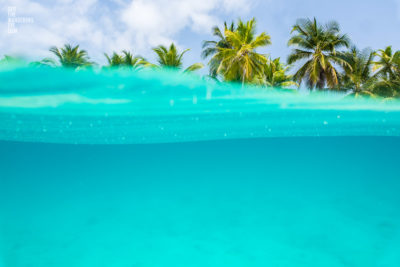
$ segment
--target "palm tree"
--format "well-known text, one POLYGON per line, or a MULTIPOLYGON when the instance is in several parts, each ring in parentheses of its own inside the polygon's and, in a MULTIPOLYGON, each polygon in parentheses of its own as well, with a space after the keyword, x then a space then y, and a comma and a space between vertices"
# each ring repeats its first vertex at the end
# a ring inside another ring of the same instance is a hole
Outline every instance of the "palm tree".
POLYGON ((217 73, 222 75, 226 81, 235 81, 242 82, 242 84, 250 82, 254 82, 255 77, 262 74, 264 65, 267 61, 265 55, 257 53, 257 49, 271 44, 271 37, 264 32, 257 36, 255 35, 256 27, 256 22, 254 18, 247 22, 239 20, 237 28, 235 31, 225 30, 226 41, 231 45, 228 48, 218 47, 218 51, 211 60, 219 63, 217 73))
POLYGON ((287 72, 289 70, 289 66, 285 66, 284 64, 280 62, 280 58, 273 59, 275 60, 269 59, 268 62, 264 65, 263 72, 261 78, 261 84, 263 84, 269 87, 278 87, 282 88, 285 87, 298 86, 298 83, 295 82, 292 75, 288 75, 287 72))
MULTIPOLYGON (((182 61, 184 54, 190 50, 191 49, 187 49, 182 52, 179 52, 176 47, 174 43, 172 43, 169 48, 165 47, 166 46, 161 45, 153 49, 153 51, 157 54, 158 58, 158 67, 168 68, 175 69, 182 69, 183 61, 182 61)), ((203 64, 199 63, 195 63, 184 70, 184 72, 190 72, 195 71, 204 67, 203 64)), ((151 64, 146 64, 148 65, 157 67, 157 65, 151 64)))
POLYGON ((140 68, 143 65, 147 63, 147 62, 143 57, 139 56, 134 56, 128 51, 123 51, 124 57, 124 64, 128 67, 136 69, 140 68))
POLYGON ((254 82, 256 76, 262 74, 264 64, 266 64, 267 59, 264 55, 257 53, 257 49, 271 44, 270 38, 271 37, 264 32, 257 36, 255 35, 256 27, 256 22, 254 18, 247 22, 239 20, 237 28, 232 31, 233 27, 230 29, 225 29, 226 47, 216 47, 216 51, 208 64, 213 65, 217 63, 218 67, 216 73, 221 74, 226 81, 235 81, 244 83, 249 82, 254 82))
POLYGON ((217 73, 218 68, 222 62, 218 58, 212 57, 213 56, 218 53, 220 48, 232 48, 231 44, 226 40, 225 32, 228 30, 232 32, 236 31, 236 28, 233 22, 229 25, 224 21, 224 32, 217 26, 213 27, 212 31, 213 35, 219 40, 215 41, 204 41, 203 44, 202 58, 205 59, 211 56, 212 58, 211 59, 208 64, 210 69, 209 74, 211 77, 216 78, 218 74, 217 73))
POLYGON ((119 67, 124 65, 124 60, 123 56, 118 54, 119 53, 113 52, 114 53, 110 56, 106 53, 104 53, 105 56, 107 60, 109 67, 119 67))
POLYGON ((73 48, 70 44, 66 44, 63 48, 52 47, 50 50, 58 59, 61 66, 63 67, 75 69, 83 67, 89 67, 93 65, 94 63, 89 61, 88 53, 84 50, 79 50, 79 45, 74 46, 73 48))
POLYGON ((372 94, 369 90, 371 86, 376 80, 372 75, 372 68, 373 60, 375 55, 374 52, 369 49, 365 49, 360 52, 354 45, 349 51, 341 53, 338 56, 348 63, 348 65, 344 67, 344 71, 341 84, 342 83, 341 87, 352 90, 354 96, 362 95, 366 95, 370 96, 372 94))
POLYGON ((390 79, 395 79, 400 77, 400 51, 393 53, 392 48, 390 45, 383 50, 378 50, 375 54, 379 59, 378 61, 374 62, 374 70, 376 70, 377 71, 375 75, 383 78, 390 79))
POLYGON ((239 20, 238 25, 235 31, 228 29, 225 30, 225 38, 230 47, 217 47, 217 51, 212 58, 211 61, 220 63, 217 69, 217 73, 222 75, 226 81, 236 81, 244 83, 253 82, 255 77, 262 74, 263 70, 263 66, 267 63, 267 58, 262 54, 257 53, 257 49, 271 44, 271 37, 264 32, 257 36, 255 35, 256 29, 256 22, 254 18, 247 22, 239 20))
POLYGON ((399 97, 400 95, 400 79, 398 78, 394 79, 382 78, 381 79, 372 84, 371 85, 369 89, 372 94, 387 98, 392 98, 399 97))
POLYGON ((50 58, 44 58, 43 60, 31 62, 29 65, 31 66, 40 68, 45 67, 57 67, 57 63, 54 59, 50 58))
POLYGON ((330 88, 334 88, 339 84, 338 72, 335 66, 339 65, 343 67, 350 67, 345 61, 337 55, 337 50, 343 47, 348 47, 350 42, 346 34, 340 34, 340 28, 337 22, 330 22, 325 25, 318 24, 315 18, 313 20, 307 19, 299 19, 293 28, 292 33, 295 33, 288 42, 288 46, 295 46, 288 58, 288 64, 292 64, 301 61, 307 61, 297 71, 294 76, 295 80, 300 83, 304 80, 309 88, 323 89, 326 85, 330 88))
POLYGON ((126 68, 139 69, 139 68, 147 63, 143 57, 139 56, 134 56, 128 51, 124 50, 121 55, 115 52, 110 56, 109 57, 106 53, 104 54, 107 59, 110 68, 111 67, 122 67, 126 68))
POLYGON ((0 66, 7 66, 5 67, 14 66, 19 66, 24 65, 25 61, 23 59, 16 57, 7 55, 3 55, 5 56, 1 59, 0 60, 0 66))

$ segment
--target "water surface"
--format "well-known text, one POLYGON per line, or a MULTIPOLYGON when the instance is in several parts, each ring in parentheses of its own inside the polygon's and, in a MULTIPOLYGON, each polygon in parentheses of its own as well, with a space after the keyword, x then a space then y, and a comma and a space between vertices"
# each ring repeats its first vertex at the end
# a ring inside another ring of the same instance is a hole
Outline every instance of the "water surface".
POLYGON ((277 266, 310 267, 331 266, 400 267, 400 176, 398 171, 400 120, 399 103, 395 101, 361 100, 321 95, 304 96, 293 91, 226 85, 171 73, 71 72, 60 70, 21 69, 0 72, 0 267, 105 266, 129 267, 160 266, 277 266))

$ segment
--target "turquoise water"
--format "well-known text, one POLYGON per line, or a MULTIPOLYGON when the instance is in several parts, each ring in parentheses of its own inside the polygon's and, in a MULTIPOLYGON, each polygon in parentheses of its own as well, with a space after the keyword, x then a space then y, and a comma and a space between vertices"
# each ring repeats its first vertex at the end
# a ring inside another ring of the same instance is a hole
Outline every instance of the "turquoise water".
POLYGON ((0 240, 0 267, 31 266, 37 267, 64 266, 294 266, 363 266, 400 267, 400 177, 398 165, 400 146, 400 113, 398 102, 357 100, 325 95, 306 96, 290 92, 226 85, 168 73, 77 72, 23 69, 0 72, 0 240))

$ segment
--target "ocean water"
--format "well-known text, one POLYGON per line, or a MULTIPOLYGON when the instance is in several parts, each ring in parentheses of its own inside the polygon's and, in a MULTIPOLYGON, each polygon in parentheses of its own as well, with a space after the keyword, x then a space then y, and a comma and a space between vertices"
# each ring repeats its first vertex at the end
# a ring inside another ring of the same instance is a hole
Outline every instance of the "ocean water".
POLYGON ((172 73, 79 72, 75 73, 57 70, 20 69, 0 72, 0 267, 135 266, 294 266, 332 266, 400 267, 400 185, 399 159, 400 149, 400 107, 398 102, 384 102, 380 100, 363 100, 321 95, 305 96, 291 92, 219 84, 172 73))

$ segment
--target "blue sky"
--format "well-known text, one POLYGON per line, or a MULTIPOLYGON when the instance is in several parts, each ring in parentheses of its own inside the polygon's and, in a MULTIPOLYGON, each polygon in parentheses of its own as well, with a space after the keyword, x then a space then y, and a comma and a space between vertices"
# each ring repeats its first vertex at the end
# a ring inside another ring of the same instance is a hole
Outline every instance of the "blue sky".
POLYGON ((315 16, 322 22, 335 19, 340 23, 343 32, 349 34, 353 42, 361 48, 368 47, 375 49, 390 45, 400 49, 400 0, 356 0, 301 0, 167 0, 4 0, 0 0, 1 15, 0 36, 0 54, 16 54, 35 59, 50 55, 47 49, 53 45, 59 46, 65 43, 79 44, 88 51, 91 57, 100 63, 105 63, 103 52, 109 53, 115 50, 127 49, 153 60, 153 54, 150 48, 160 44, 167 44, 174 41, 182 48, 191 48, 185 59, 187 64, 200 61, 201 41, 212 38, 209 31, 213 25, 239 18, 247 19, 253 17, 258 18, 258 31, 265 31, 272 36, 272 45, 262 51, 274 57, 281 57, 285 59, 290 50, 286 45, 292 26, 298 18, 315 16), (16 17, 33 18, 27 23, 18 23, 13 26, 18 32, 8 33, 8 7, 16 7, 16 17))

